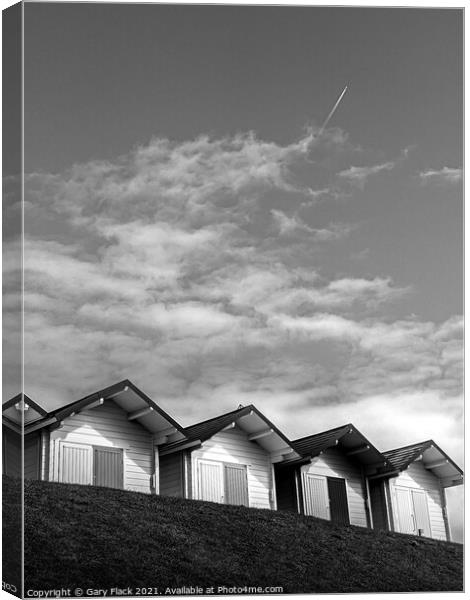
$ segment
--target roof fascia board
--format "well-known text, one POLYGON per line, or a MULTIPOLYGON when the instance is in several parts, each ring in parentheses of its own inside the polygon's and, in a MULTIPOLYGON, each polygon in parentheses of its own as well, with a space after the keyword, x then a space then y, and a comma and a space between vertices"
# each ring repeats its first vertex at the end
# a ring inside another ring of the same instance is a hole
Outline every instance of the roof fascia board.
POLYGON ((24 431, 25 435, 48 426, 56 423, 61 421, 56 420, 56 417, 50 417, 38 422, 33 423, 29 426, 25 426, 24 431))
POLYGON ((435 449, 439 451, 444 458, 455 468, 456 468, 460 475, 463 475, 463 471, 446 453, 432 440, 430 440, 430 446, 432 445, 435 449))
POLYGON ((163 456, 168 455, 184 450, 188 450, 192 451, 198 448, 202 445, 202 440, 194 440, 185 442, 183 441, 174 447, 162 448, 159 449, 159 456, 163 456))
POLYGON ((19 434, 21 434, 22 430, 21 426, 19 426, 9 419, 3 415, 2 420, 2 424, 7 427, 11 430, 19 434))
POLYGON ((393 471, 389 471, 381 473, 374 473, 376 474, 367 475, 368 480, 374 479, 385 478, 389 478, 398 476, 401 471, 398 469, 394 469, 393 471))
POLYGON ((182 434, 186 437, 183 427, 177 422, 149 397, 132 383, 130 380, 125 380, 127 386, 131 389, 140 397, 151 407, 155 410, 162 416, 174 427, 182 434))

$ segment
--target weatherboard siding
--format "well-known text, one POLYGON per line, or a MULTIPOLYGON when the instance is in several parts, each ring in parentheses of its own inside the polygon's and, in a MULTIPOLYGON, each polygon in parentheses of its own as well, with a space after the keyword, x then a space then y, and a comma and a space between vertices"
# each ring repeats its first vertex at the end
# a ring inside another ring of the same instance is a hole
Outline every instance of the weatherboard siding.
POLYGON ((2 434, 3 450, 2 454, 3 464, 3 473, 12 477, 21 477, 21 464, 22 460, 21 455, 22 452, 21 447, 21 435, 13 431, 4 425, 2 428, 2 434))
POLYGON ((28 479, 40 479, 40 433, 33 433, 24 437, 24 477, 28 479))
POLYGON ((429 516, 431 533, 432 538, 443 540, 447 540, 439 480, 431 471, 425 469, 421 461, 416 461, 409 466, 406 470, 400 473, 397 477, 390 480, 390 488, 392 500, 392 507, 395 526, 395 530, 398 531, 399 527, 396 487, 412 489, 420 489, 426 491, 427 504, 429 516))
POLYGON ((273 509, 272 492, 272 472, 270 454, 254 442, 249 441, 246 433, 238 427, 235 427, 218 433, 203 443, 201 448, 192 452, 191 468, 192 474, 192 498, 199 498, 199 483, 198 479, 200 471, 199 460, 214 461, 218 463, 245 465, 247 469, 249 507, 273 509))
POLYGON ((328 477, 337 477, 345 480, 348 503, 349 515, 351 524, 366 527, 368 526, 365 500, 365 495, 364 482, 361 468, 349 459, 337 448, 332 448, 327 450, 321 455, 313 458, 310 464, 302 467, 303 490, 305 490, 304 474, 307 473, 328 477))
POLYGON ((50 438, 50 480, 61 481, 60 464, 61 441, 88 446, 103 446, 123 449, 124 489, 149 493, 151 492, 151 483, 153 472, 153 449, 152 434, 139 424, 128 420, 127 413, 120 408, 114 402, 110 401, 91 409, 86 409, 75 415, 65 419, 61 428, 52 432, 50 438))

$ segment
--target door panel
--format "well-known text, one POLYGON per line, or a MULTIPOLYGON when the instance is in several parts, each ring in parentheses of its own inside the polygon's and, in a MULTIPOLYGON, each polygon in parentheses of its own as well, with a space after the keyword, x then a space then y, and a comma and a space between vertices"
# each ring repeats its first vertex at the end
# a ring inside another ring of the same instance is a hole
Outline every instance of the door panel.
POLYGON ((98 447, 94 446, 94 485, 106 487, 123 489, 123 449, 104 447, 98 447))
POLYGON ((411 498, 410 497, 409 489, 396 487, 396 499, 398 518, 399 531, 402 533, 415 533, 414 518, 412 512, 411 498))
POLYGON ((249 506, 248 488, 247 473, 246 466, 242 465, 228 465, 224 465, 225 485, 225 504, 249 506))
POLYGON ((431 537, 429 514, 428 513, 428 507, 426 493, 420 490, 411 490, 411 494, 413 507, 413 511, 415 518, 416 529, 415 533, 419 534, 419 529, 421 529, 424 536, 431 537))
POLYGON ((223 502, 223 477, 222 464, 214 462, 199 460, 199 499, 220 503, 223 502))
POLYGON ((328 496, 327 482, 325 477, 315 475, 308 473, 304 473, 303 479, 304 485, 304 504, 305 514, 329 520, 328 496))
POLYGON ((93 461, 92 447, 78 444, 74 444, 66 442, 60 443, 59 476, 59 481, 65 483, 88 484, 92 484, 92 459, 93 461))
POLYGON ((336 523, 348 525, 350 524, 347 495, 345 480, 341 478, 329 477, 327 479, 330 513, 331 520, 336 523))

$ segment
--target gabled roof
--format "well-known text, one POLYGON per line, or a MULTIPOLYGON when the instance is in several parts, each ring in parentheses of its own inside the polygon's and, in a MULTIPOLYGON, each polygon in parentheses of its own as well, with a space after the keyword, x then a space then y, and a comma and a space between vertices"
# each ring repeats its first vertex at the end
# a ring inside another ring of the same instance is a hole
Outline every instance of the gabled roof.
POLYGON ((402 471, 408 468, 410 464, 418 460, 422 460, 424 468, 430 470, 440 479, 443 486, 446 487, 462 484, 463 472, 461 468, 432 440, 427 440, 422 442, 417 443, 383 452, 389 461, 397 471, 402 471))
POLYGON ((44 427, 57 425, 65 419, 82 410, 88 409, 101 404, 106 400, 112 400, 125 411, 129 414, 128 418, 139 423, 147 429, 161 437, 161 444, 169 439, 180 440, 186 438, 182 426, 181 426, 129 380, 121 381, 54 410, 47 412, 42 409, 41 419, 25 425, 24 433, 28 433, 44 427))
POLYGON ((186 437, 185 441, 165 445, 161 447, 162 455, 171 453, 187 447, 194 447, 209 439, 221 431, 236 424, 247 433, 250 440, 256 442, 270 453, 279 455, 279 461, 300 459, 300 455, 286 436, 253 405, 248 405, 188 427, 184 429, 186 437))
POLYGON ((39 413, 43 416, 47 416, 47 411, 41 407, 28 396, 20 393, 15 396, 7 401, 2 405, 2 411, 4 411, 18 403, 22 400, 30 407, 35 409, 39 413))
POLYGON ((387 467, 390 469, 391 465, 385 456, 372 445, 362 433, 350 423, 326 431, 295 440, 292 443, 296 450, 303 456, 313 457, 317 456, 329 448, 340 446, 345 453, 365 465, 372 466, 382 469, 387 467))
POLYGON ((383 453, 397 470, 401 471, 405 469, 413 462, 432 444, 432 440, 429 440, 417 443, 383 452, 383 453))
POLYGON ((40 406, 25 394, 20 393, 5 402, 2 406, 2 414, 4 423, 9 426, 18 431, 20 431, 22 424, 26 427, 29 423, 36 422, 47 416, 47 411, 40 406), (24 408, 22 411, 22 405, 24 408))
POLYGON ((55 416, 58 420, 62 420, 71 414, 86 408, 91 404, 100 399, 115 399, 119 394, 120 398, 118 403, 127 407, 131 407, 129 403, 122 400, 122 394, 130 392, 142 400, 142 405, 145 404, 154 411, 163 417, 165 420, 179 431, 183 431, 182 425, 180 425, 143 392, 129 380, 126 379, 107 387, 50 412, 48 416, 55 416))
POLYGON ((348 424, 322 432, 294 440, 292 443, 299 453, 303 455, 315 456, 326 449, 335 446, 340 438, 342 437, 349 431, 350 425, 348 424))
POLYGON ((185 433, 189 441, 190 440, 196 440, 205 441, 232 423, 234 420, 250 413, 250 411, 256 410, 252 404, 209 419, 185 428, 185 433))

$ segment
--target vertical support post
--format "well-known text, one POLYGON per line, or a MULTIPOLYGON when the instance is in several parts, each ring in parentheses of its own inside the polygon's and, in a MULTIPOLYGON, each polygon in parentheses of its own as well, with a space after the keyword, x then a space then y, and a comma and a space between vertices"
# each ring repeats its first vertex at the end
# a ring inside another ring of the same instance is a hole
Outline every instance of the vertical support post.
POLYGON ((364 468, 365 467, 361 466, 361 470, 365 492, 365 504, 366 512, 367 526, 372 529, 373 527, 373 517, 371 505, 370 493, 369 482, 368 478, 365 474, 364 468))
POLYGON ((302 492, 301 477, 301 468, 296 468, 295 471, 296 496, 297 498, 297 509, 299 514, 305 514, 304 512, 302 492))
POLYGON ((43 428, 40 432, 40 480, 44 481, 48 481, 49 477, 49 466, 50 458, 48 450, 49 450, 48 444, 49 432, 43 428))
POLYGON ((52 481, 60 481, 59 464, 60 455, 59 457, 60 445, 60 441, 54 435, 51 445, 51 450, 50 454, 53 462, 53 474, 52 481))
POLYGON ((390 488, 390 480, 385 478, 383 482, 384 490, 384 494, 386 506, 387 518, 388 525, 390 531, 395 531, 393 515, 393 511, 391 495, 390 488))
POLYGON ((441 481, 439 481, 439 488, 441 501, 443 518, 444 522, 446 537, 446 541, 451 541, 451 536, 447 510, 446 495, 445 490, 442 485, 441 481))
POLYGON ((191 459, 191 453, 187 451, 182 451, 183 471, 183 497, 189 499, 190 497, 190 488, 191 482, 189 481, 190 475, 190 468, 189 462, 191 459))
POLYGON ((272 494, 271 502, 271 506, 272 510, 277 510, 277 502, 276 485, 275 470, 274 465, 275 464, 271 463, 271 496, 272 494))
POLYGON ((159 451, 158 446, 154 445, 154 486, 155 494, 159 495, 160 491, 160 479, 159 456, 159 451))

